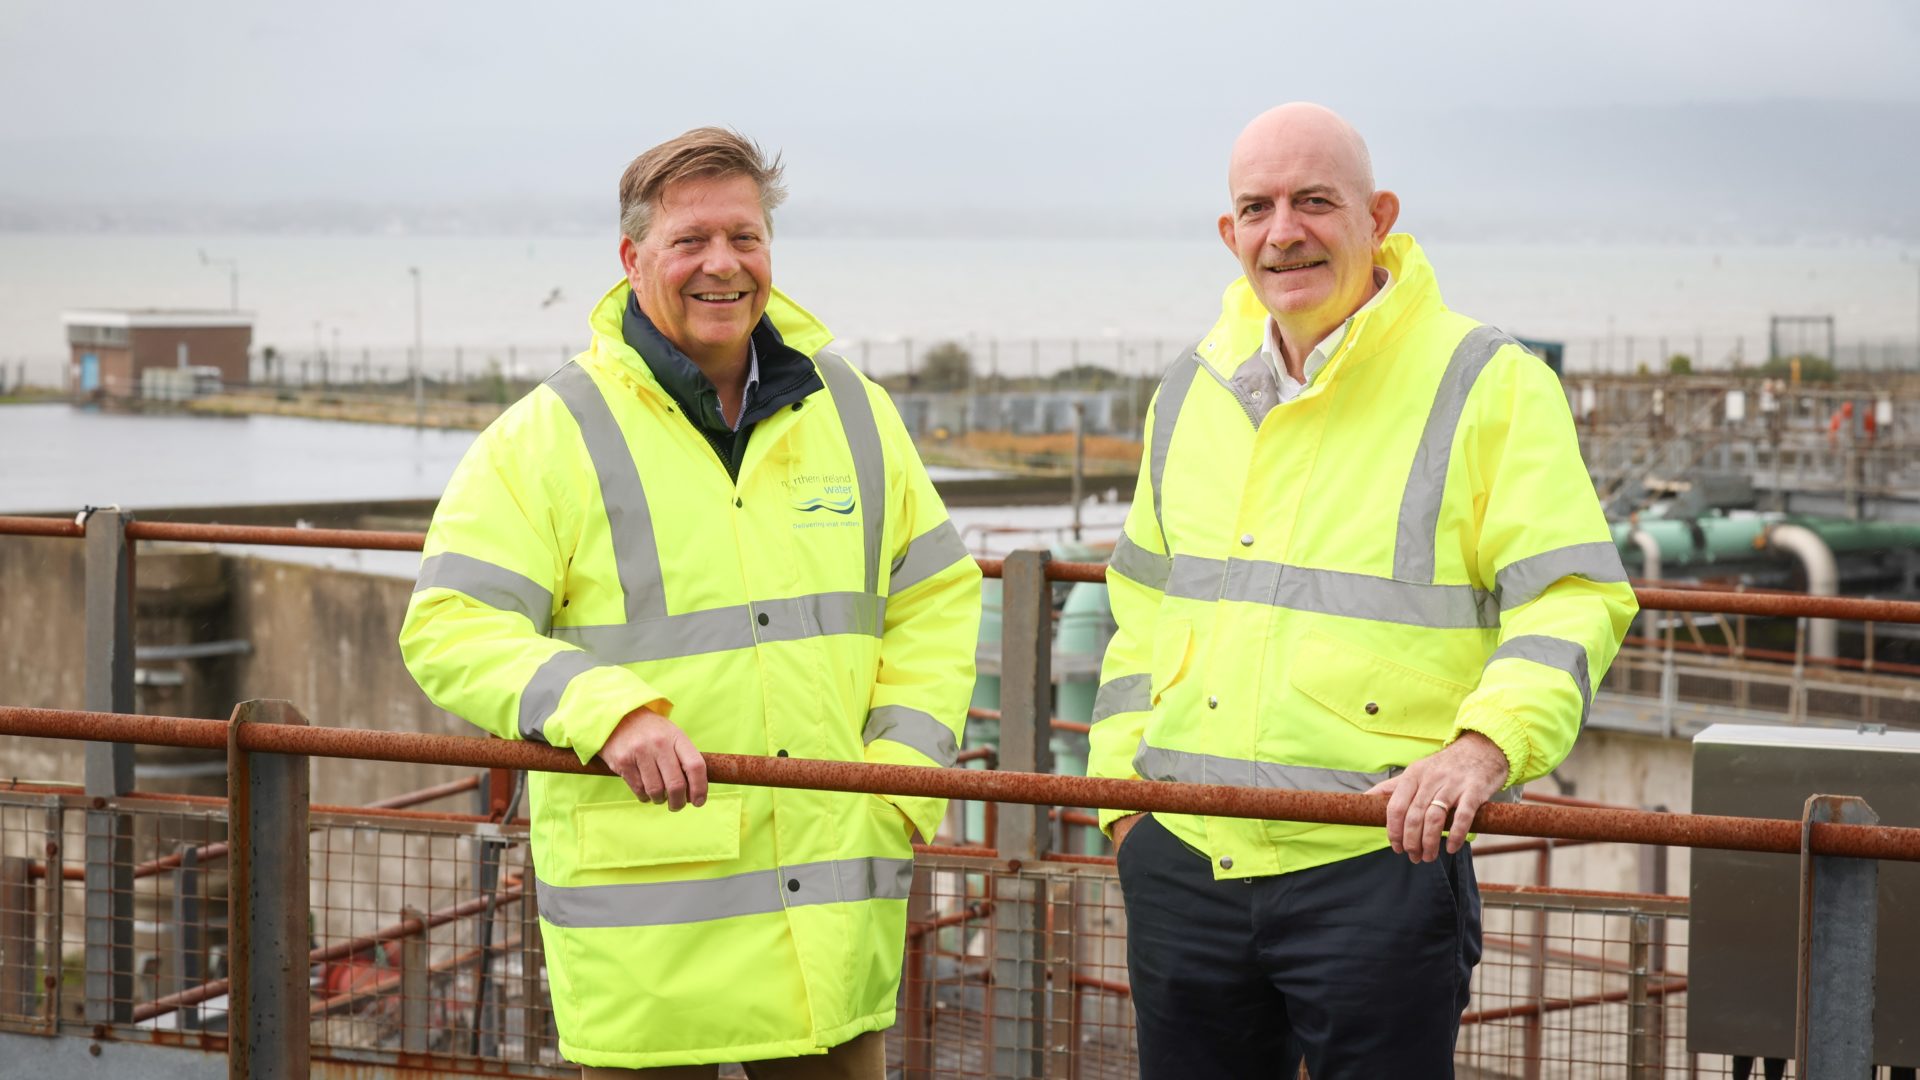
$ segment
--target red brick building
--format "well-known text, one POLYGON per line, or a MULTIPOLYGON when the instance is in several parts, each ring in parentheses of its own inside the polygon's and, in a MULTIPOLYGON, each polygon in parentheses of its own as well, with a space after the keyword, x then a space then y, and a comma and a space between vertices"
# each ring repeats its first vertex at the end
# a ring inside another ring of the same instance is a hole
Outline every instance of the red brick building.
MULTIPOLYGON (((62 313, 71 352, 69 386, 73 397, 140 398, 143 385, 154 385, 155 376, 142 376, 147 371, 166 372, 169 385, 178 382, 172 371, 186 377, 186 369, 215 369, 220 383, 227 386, 248 384, 252 313, 235 311, 87 309, 62 313)), ((203 370, 192 372, 202 384, 209 382, 214 372, 203 370)))

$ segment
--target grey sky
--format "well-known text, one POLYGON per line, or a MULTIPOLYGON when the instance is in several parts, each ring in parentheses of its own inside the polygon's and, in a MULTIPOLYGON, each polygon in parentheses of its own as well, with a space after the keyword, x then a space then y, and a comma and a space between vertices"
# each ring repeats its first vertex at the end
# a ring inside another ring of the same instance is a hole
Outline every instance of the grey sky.
POLYGON ((1314 98, 1344 112, 1370 138, 1382 184, 1401 190, 1411 212, 1469 229, 1496 218, 1580 219, 1602 232, 1639 223, 1669 230, 1724 219, 1731 228, 1830 228, 1847 234, 1920 235, 1920 218, 1903 198, 1920 116, 1920 6, 1898 0, 1598 4, 1386 2, 1305 7, 1283 3, 660 4, 345 2, 307 4, 6 0, 0 19, 0 204, 507 203, 588 208, 608 201, 621 165, 644 146, 698 123, 728 123, 787 154, 796 220, 953 228, 969 215, 1080 230, 1079 217, 1152 225, 1212 209, 1222 190, 1226 146, 1245 119, 1279 100, 1314 98), (1809 194, 1835 211, 1791 205, 1809 194))

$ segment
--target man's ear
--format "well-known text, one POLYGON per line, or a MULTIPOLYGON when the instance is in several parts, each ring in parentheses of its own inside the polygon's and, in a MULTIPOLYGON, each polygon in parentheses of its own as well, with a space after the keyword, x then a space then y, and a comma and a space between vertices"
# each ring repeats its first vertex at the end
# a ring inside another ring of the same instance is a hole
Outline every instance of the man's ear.
POLYGON ((638 247, 630 237, 622 235, 618 245, 618 252, 623 271, 631 283, 636 276, 639 253, 638 247))
POLYGON ((1229 213, 1220 215, 1217 224, 1220 237, 1229 250, 1238 258, 1238 252, 1235 242, 1234 222, 1233 215, 1229 213))
POLYGON ((1373 241, 1377 245, 1384 241, 1397 220, 1401 208, 1396 193, 1382 190, 1375 193, 1371 199, 1369 208, 1373 223, 1373 241))

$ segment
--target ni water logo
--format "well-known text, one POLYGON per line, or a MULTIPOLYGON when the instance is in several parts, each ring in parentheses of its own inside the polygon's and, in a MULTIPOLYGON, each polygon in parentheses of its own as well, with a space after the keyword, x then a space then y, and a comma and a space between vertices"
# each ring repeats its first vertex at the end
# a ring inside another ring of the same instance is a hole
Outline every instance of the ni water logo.
POLYGON ((853 475, 815 475, 794 476, 787 482, 791 507, 803 513, 825 513, 844 516, 852 513, 855 508, 854 479, 853 475))

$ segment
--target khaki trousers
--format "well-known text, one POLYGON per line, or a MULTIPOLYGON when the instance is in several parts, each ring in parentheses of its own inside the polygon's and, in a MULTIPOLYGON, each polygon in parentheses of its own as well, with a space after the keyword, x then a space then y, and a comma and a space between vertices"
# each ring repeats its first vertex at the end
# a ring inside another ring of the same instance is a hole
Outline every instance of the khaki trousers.
MULTIPOLYGON (((742 1064, 750 1080, 885 1080, 885 1040, 883 1032, 868 1032, 829 1050, 826 1054, 746 1062, 742 1064)), ((685 1065, 638 1069, 582 1067, 582 1080, 717 1080, 720 1066, 716 1065, 685 1065)))

